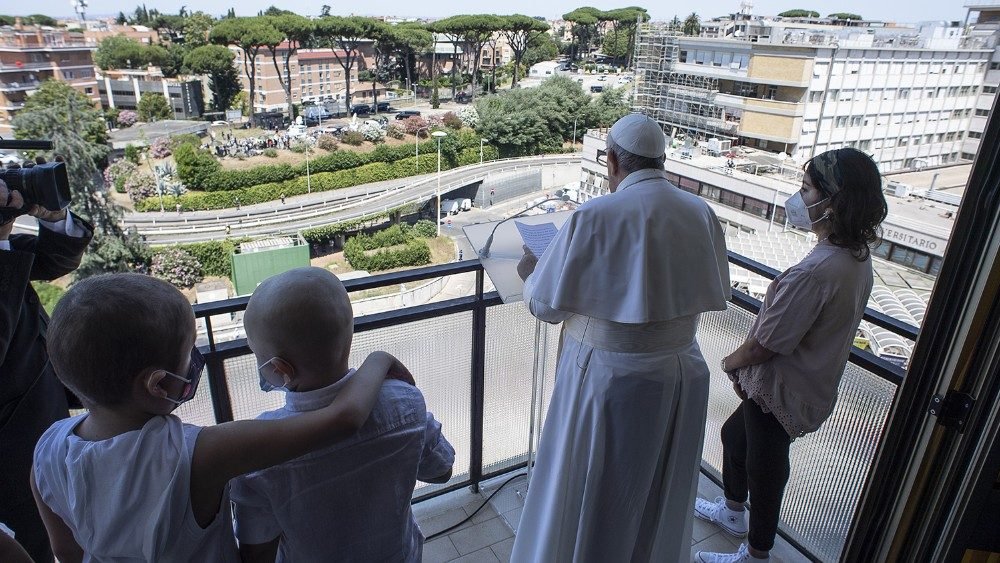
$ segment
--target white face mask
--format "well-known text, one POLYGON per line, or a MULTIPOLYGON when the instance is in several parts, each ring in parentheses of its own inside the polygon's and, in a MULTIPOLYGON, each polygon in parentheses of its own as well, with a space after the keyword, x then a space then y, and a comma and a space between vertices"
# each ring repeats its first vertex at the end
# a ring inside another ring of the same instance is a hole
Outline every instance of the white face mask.
POLYGON ((797 192, 786 200, 784 207, 788 222, 794 226, 807 230, 812 230, 813 225, 827 218, 826 214, 816 221, 812 221, 809 213, 809 209, 820 205, 828 201, 828 197, 810 206, 806 206, 802 198, 801 193, 797 192))

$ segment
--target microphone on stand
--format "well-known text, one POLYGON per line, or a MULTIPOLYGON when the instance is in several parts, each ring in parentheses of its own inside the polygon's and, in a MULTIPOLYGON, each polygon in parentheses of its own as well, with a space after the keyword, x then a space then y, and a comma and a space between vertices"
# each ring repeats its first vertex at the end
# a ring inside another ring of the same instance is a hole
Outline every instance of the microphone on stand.
POLYGON ((521 216, 527 212, 544 204, 553 201, 560 201, 567 202, 572 201, 567 193, 565 193, 561 190, 556 190, 556 197, 550 197, 527 208, 513 215, 498 222, 494 227, 479 254, 479 258, 489 258, 490 254, 490 248, 492 244, 496 230, 502 224, 510 220, 521 216))

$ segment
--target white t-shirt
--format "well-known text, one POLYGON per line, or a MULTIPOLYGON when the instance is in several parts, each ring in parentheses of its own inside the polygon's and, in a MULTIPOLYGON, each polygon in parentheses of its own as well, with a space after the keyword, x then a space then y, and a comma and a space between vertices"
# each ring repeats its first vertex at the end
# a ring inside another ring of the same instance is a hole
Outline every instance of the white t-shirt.
POLYGON ((49 508, 63 519, 86 554, 84 561, 176 561, 237 562, 239 558, 232 527, 231 505, 227 488, 215 518, 207 528, 200 528, 195 519, 190 502, 190 480, 191 460, 200 427, 183 423, 173 415, 153 417, 141 428, 106 440, 88 441, 77 436, 73 431, 88 414, 83 414, 56 422, 43 434, 35 448, 33 472, 40 496, 49 508))

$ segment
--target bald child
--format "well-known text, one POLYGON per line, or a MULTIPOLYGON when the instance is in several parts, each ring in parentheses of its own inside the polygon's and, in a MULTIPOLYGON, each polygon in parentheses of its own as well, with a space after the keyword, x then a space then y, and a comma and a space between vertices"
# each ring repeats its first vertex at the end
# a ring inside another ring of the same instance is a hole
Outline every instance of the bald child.
MULTIPOLYGON (((237 478, 232 487, 237 534, 243 561, 421 561, 423 538, 410 510, 410 500, 417 480, 442 484, 450 479, 455 450, 442 435, 441 426, 427 410, 421 392, 411 385, 391 380, 383 386, 370 417, 356 435, 333 446, 274 467, 237 478)), ((256 357, 262 391, 279 390, 285 392, 285 407, 261 414, 259 419, 279 419, 328 406, 355 373, 348 365, 353 332, 353 310, 346 290, 338 278, 323 268, 298 268, 267 279, 253 293, 243 317, 249 345, 256 357)))

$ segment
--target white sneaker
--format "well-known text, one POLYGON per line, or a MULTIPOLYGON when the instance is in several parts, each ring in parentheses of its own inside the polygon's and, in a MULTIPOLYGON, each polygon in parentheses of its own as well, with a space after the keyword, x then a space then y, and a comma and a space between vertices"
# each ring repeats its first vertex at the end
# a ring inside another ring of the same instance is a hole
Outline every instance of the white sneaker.
POLYGON ((718 553, 699 551, 695 557, 695 561, 699 563, 748 563, 764 561, 769 561, 769 557, 761 559, 751 556, 745 543, 741 545, 739 549, 736 553, 718 553))
POLYGON ((746 537, 748 530, 745 511, 736 511, 732 510, 727 507, 725 498, 720 496, 716 498, 714 502, 699 498, 696 499, 695 512, 695 516, 702 519, 716 524, 728 533, 736 537, 746 537))

